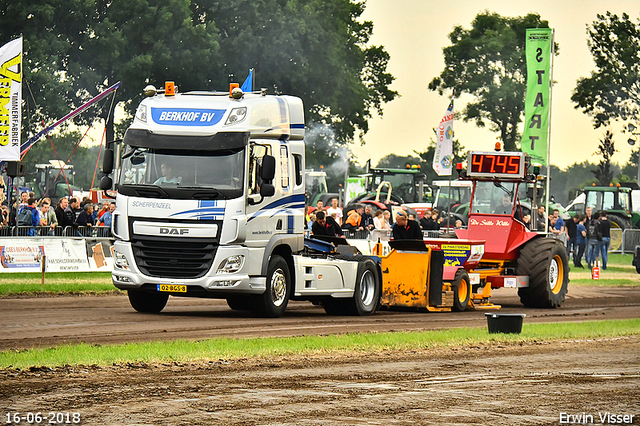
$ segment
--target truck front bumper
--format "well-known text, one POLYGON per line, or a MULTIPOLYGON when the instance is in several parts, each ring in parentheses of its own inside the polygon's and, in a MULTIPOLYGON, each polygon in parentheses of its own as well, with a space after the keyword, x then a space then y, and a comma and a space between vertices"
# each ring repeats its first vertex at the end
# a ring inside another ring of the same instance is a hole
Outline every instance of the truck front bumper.
MULTIPOLYGON (((245 272, 247 268, 243 267, 238 273, 216 273, 215 266, 203 277, 186 279, 157 277, 146 275, 139 270, 135 261, 131 246, 128 242, 116 241, 114 245, 114 269, 112 273, 113 284, 118 288, 123 290, 142 289, 152 289, 162 284, 179 285, 185 285, 188 291, 183 295, 188 296, 215 297, 216 293, 222 295, 231 293, 246 294, 263 294, 266 288, 266 278, 261 276, 252 276, 245 272)), ((243 247, 236 247, 227 249, 220 247, 215 258, 222 258, 240 253, 245 256, 245 266, 250 256, 249 250, 243 247)))

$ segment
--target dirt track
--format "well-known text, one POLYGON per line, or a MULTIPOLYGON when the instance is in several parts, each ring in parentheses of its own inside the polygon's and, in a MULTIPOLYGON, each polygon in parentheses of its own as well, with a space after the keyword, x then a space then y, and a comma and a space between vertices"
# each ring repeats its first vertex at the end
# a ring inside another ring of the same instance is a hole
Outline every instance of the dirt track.
MULTIPOLYGON (((0 422, 6 422, 6 412, 79 413, 83 425, 410 425, 421 424, 558 425, 563 415, 592 415, 594 424, 601 424, 599 414, 634 415, 632 423, 640 425, 640 335, 628 338, 554 342, 528 342, 448 349, 300 356, 254 360, 215 360, 183 364, 134 364, 103 367, 83 366, 0 371, 0 422)), ((279 336, 338 333, 353 331, 415 330, 486 325, 483 312, 433 314, 410 312, 381 312, 367 318, 329 317, 320 309, 307 303, 294 303, 284 317, 276 320, 257 319, 228 309, 222 301, 172 298, 162 315, 144 315, 133 312, 125 296, 0 299, 0 345, 2 349, 32 347, 74 341, 97 343, 224 336, 279 336)), ((615 288, 575 287, 561 310, 531 310, 523 308, 511 290, 498 290, 494 302, 503 304, 503 312, 526 312, 526 322, 572 321, 640 317, 640 288, 615 288)))
MULTIPOLYGON (((486 327, 484 311, 474 311, 459 313, 430 313, 383 311, 369 317, 334 317, 326 315, 323 309, 306 302, 292 302, 283 318, 271 319, 252 318, 247 312, 230 311, 225 301, 184 298, 170 298, 168 305, 160 315, 137 314, 130 306, 125 295, 115 296, 97 296, 0 299, 0 350, 29 348, 55 345, 67 342, 116 343, 179 338, 196 339, 219 337, 284 336, 371 331, 423 330, 467 326, 486 327)), ((558 309, 526 309, 520 303, 515 289, 501 289, 494 292, 493 302, 502 305, 502 312, 527 313, 526 322, 549 322, 640 317, 640 287, 614 288, 578 286, 571 288, 564 306, 558 309)))
POLYGON ((640 424, 640 337, 611 340, 558 342, 550 344, 531 342, 510 345, 366 354, 354 353, 334 356, 296 357, 261 360, 212 361, 204 363, 97 367, 68 367, 55 370, 9 371, 0 372, 0 405, 8 411, 79 412, 84 425, 413 425, 417 424, 558 425, 561 415, 591 415, 599 425, 599 413, 633 416, 633 424, 640 424))

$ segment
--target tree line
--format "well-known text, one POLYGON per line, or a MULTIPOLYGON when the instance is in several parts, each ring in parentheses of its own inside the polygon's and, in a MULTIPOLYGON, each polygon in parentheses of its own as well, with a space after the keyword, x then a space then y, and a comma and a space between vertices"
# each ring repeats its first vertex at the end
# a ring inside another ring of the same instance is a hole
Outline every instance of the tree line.
MULTIPOLYGON (((123 106, 126 116, 122 122, 113 123, 113 108, 91 109, 73 119, 75 125, 90 125, 98 114, 106 123, 108 141, 120 136, 131 121, 146 85, 153 84, 160 87, 168 80, 176 82, 182 92, 192 90, 228 90, 230 80, 242 83, 250 69, 254 69, 256 88, 267 88, 269 92, 293 94, 302 98, 306 107, 307 124, 319 123, 328 127, 337 143, 343 145, 368 131, 368 121, 374 112, 382 115, 384 104, 399 95, 389 88, 394 78, 387 70, 389 55, 383 47, 369 44, 373 29, 373 22, 360 19, 366 4, 356 0, 263 0, 259 1, 237 0, 0 0, 0 40, 7 42, 20 35, 24 36, 23 71, 23 139, 63 116, 117 81, 123 82, 115 95, 115 105, 123 106)), ((317 154, 311 150, 310 158, 317 154)))
MULTIPOLYGON (((316 168, 344 158, 356 134, 363 136, 374 112, 382 114, 384 105, 399 95, 390 87, 395 78, 386 70, 390 57, 384 47, 369 44, 374 23, 360 19, 366 3, 358 0, 264 0, 257 2, 246 0, 0 0, 0 40, 6 42, 22 34, 24 39, 23 139, 69 112, 116 81, 123 82, 112 104, 104 104, 74 118, 73 125, 88 125, 98 116, 106 121, 107 141, 121 135, 129 124, 146 84, 162 85, 165 80, 175 81, 181 90, 226 90, 230 81, 242 82, 251 68, 255 70, 257 88, 300 96, 305 101, 307 122, 307 165, 316 168), (126 118, 114 124, 112 107, 116 104, 123 106, 126 118)), ((548 28, 550 23, 534 12, 520 17, 506 17, 486 10, 475 17, 470 28, 455 26, 449 35, 450 45, 443 49, 445 68, 429 82, 429 89, 453 98, 469 93, 473 98, 455 117, 498 132, 506 150, 517 150, 521 136, 517 129, 523 118, 526 74, 524 43, 526 28, 548 28)), ((599 148, 600 162, 594 166, 586 162, 568 167, 576 177, 559 178, 570 187, 557 190, 561 194, 595 179, 602 184, 617 180, 635 180, 639 150, 634 150, 628 162, 619 167, 610 161, 615 148, 609 127, 615 121, 626 123, 625 129, 640 128, 640 21, 608 12, 598 15, 587 28, 588 45, 595 61, 595 71, 578 80, 571 99, 577 108, 592 117, 594 127, 606 129, 599 148), (588 172, 580 179, 582 169, 588 172)), ((54 159, 43 140, 25 159, 30 164, 54 159)), ((422 169, 429 174, 431 146, 412 158, 429 166, 422 169)), ((71 146, 81 135, 65 134, 55 136, 71 146)), ((90 154, 89 148, 77 147, 75 162, 90 154)), ((94 165, 88 163, 75 169, 93 173, 94 165)))
MULTIPOLYGON (((594 184, 608 186, 609 182, 605 183, 598 180, 595 173, 598 169, 598 164, 588 161, 584 161, 579 163, 575 163, 562 169, 555 165, 551 165, 550 195, 554 197, 555 201, 565 206, 572 201, 582 188, 594 184)), ((447 177, 438 176, 432 169, 432 163, 435 150, 435 141, 431 141, 425 152, 414 151, 414 155, 400 156, 391 153, 380 159, 376 167, 403 168, 407 166, 419 165, 421 170, 426 176, 427 183, 437 180, 447 179, 447 177)), ((634 160, 633 154, 629 161, 622 166, 616 163, 610 163, 609 167, 612 175, 611 183, 626 182, 633 181, 636 176, 638 164, 636 151, 634 160)), ((454 144, 454 164, 466 161, 466 149, 455 139, 454 144)), ((452 178, 457 178, 455 171, 452 178)), ((546 173, 544 167, 542 173, 546 173)))
MULTIPOLYGON (((548 28, 550 23, 535 13, 520 17, 504 17, 494 12, 484 11, 476 16, 469 29, 457 25, 449 35, 450 45, 443 49, 445 69, 429 83, 429 89, 454 98, 466 93, 474 97, 463 110, 456 113, 456 119, 473 122, 479 127, 488 127, 499 134, 506 151, 517 151, 521 136, 517 129, 523 118, 526 87, 525 34, 527 28, 548 28)), ((640 20, 633 22, 626 12, 620 16, 607 12, 599 15, 588 28, 588 44, 597 69, 577 81, 571 99, 584 113, 592 117, 594 128, 605 128, 603 136, 599 143, 595 163, 588 161, 573 164, 563 169, 551 165, 550 191, 557 201, 565 205, 571 201, 579 190, 588 185, 595 184, 606 186, 620 182, 636 181, 640 149, 633 150, 628 161, 621 166, 611 161, 616 150, 613 133, 609 126, 617 120, 627 124, 624 129, 638 128, 640 116, 640 20)), ((425 151, 406 156, 388 155, 380 160, 378 167, 402 167, 419 163, 429 182, 438 178, 431 166, 435 147, 433 139, 425 151)), ((464 148, 457 139, 454 143, 454 163, 465 161, 464 148)), ((636 134, 631 136, 630 141, 640 144, 636 134)), ((555 43, 556 55, 560 53, 560 45, 555 43)))

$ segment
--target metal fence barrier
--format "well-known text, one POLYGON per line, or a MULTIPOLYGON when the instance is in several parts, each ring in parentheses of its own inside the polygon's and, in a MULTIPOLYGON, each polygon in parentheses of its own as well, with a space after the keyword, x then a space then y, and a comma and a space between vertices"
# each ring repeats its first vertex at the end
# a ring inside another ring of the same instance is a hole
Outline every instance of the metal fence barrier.
POLYGON ((640 244, 640 229, 625 229, 622 234, 622 242, 621 246, 620 251, 615 251, 622 253, 633 253, 636 246, 640 244))
MULTIPOLYGON (((356 231, 351 231, 343 229, 342 232, 346 239, 353 240, 381 241, 387 241, 391 240, 392 230, 381 230, 375 229, 370 231, 366 230, 356 231)), ((425 239, 450 238, 454 239, 457 238, 453 229, 444 228, 436 231, 428 230, 422 230, 424 240, 425 239)), ((551 234, 546 234, 546 238, 554 238, 566 242, 566 234, 551 234)), ((310 237, 312 235, 309 229, 305 229, 305 237, 310 237)), ((631 247, 629 250, 633 250, 631 247)))
MULTIPOLYGON (((346 239, 355 240, 363 240, 376 241, 380 238, 380 241, 387 241, 391 240, 392 230, 367 230, 353 231, 342 229, 343 234, 346 239)), ((447 232, 441 231, 426 231, 422 231, 424 239, 441 238, 447 232)), ((308 229, 304 231, 307 238, 312 235, 308 229)))
POLYGON ((95 227, 75 227, 69 226, 64 228, 60 227, 40 226, 33 227, 25 226, 3 226, 0 230, 0 237, 44 237, 48 236, 63 237, 80 237, 103 238, 113 238, 112 232, 110 227, 97 226, 95 227))

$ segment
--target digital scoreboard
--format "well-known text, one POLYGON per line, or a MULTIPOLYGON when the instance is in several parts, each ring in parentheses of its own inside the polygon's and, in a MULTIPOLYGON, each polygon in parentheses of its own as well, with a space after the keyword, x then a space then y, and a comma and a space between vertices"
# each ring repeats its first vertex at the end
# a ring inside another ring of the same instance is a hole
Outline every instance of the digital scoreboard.
POLYGON ((476 152, 468 151, 467 175, 479 177, 524 178, 526 173, 525 154, 520 152, 476 152))

